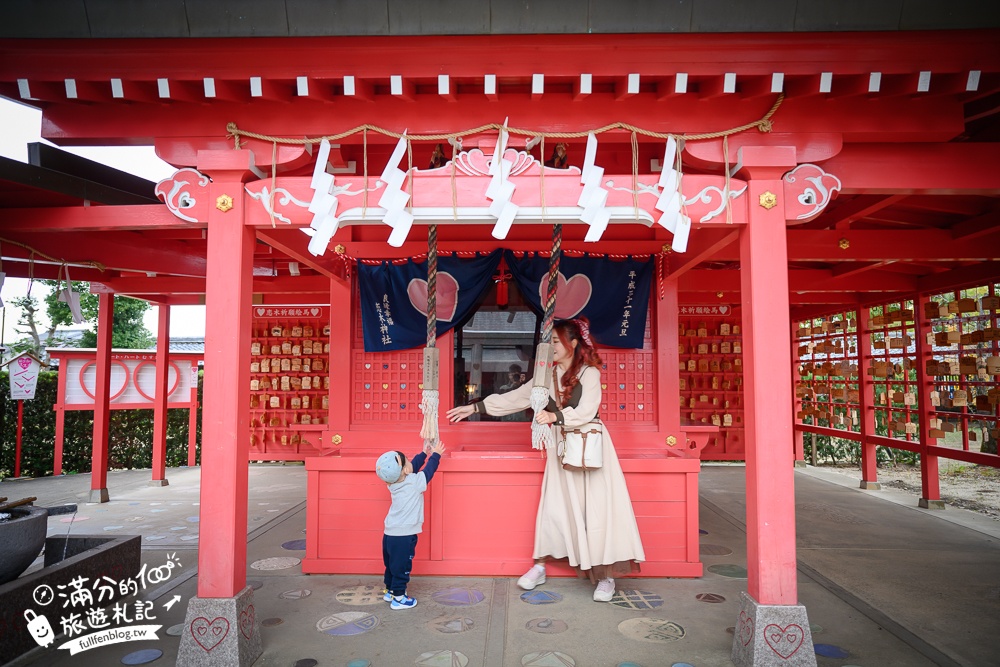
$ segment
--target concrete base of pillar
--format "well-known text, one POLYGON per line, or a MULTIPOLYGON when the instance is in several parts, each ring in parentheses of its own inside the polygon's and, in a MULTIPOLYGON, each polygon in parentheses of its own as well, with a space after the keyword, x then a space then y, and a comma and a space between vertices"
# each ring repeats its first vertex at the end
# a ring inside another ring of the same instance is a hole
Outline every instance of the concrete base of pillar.
POLYGON ((877 482, 873 482, 862 480, 860 483, 860 488, 868 490, 881 490, 881 483, 877 482))
POLYGON ((917 504, 920 508, 936 510, 944 510, 946 507, 944 500, 929 500, 922 497, 917 504))
POLYGON ((192 597, 189 601, 177 658, 177 664, 195 667, 250 667, 262 653, 262 644, 253 601, 253 589, 248 586, 243 589, 233 598, 206 598, 192 597))
POLYGON ((734 637, 731 660, 738 667, 815 667, 817 662, 805 607, 800 605, 764 605, 757 602, 746 592, 742 592, 740 610, 734 637))
POLYGON ((91 489, 90 493, 89 502, 94 503, 105 503, 110 501, 108 490, 107 488, 102 488, 100 489, 91 489))
POLYGON ((805 461, 803 460, 795 460, 793 465, 797 468, 805 468, 807 465, 805 461))
POLYGON ((165 479, 158 480, 154 479, 149 481, 149 486, 161 487, 169 485, 169 480, 165 479))

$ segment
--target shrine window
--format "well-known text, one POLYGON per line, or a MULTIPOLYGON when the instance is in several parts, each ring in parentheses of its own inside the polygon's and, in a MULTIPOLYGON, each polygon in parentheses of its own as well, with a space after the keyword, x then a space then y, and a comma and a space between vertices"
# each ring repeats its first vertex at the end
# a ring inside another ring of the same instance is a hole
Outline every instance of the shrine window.
MULTIPOLYGON (((506 392, 532 381, 533 358, 539 335, 541 318, 527 305, 513 281, 506 285, 506 295, 494 285, 467 319, 456 327, 454 339, 454 399, 457 406, 480 400, 487 395, 506 392)), ((499 417, 477 414, 470 417, 468 421, 508 422, 512 421, 527 422, 533 418, 531 408, 514 414, 499 417)))

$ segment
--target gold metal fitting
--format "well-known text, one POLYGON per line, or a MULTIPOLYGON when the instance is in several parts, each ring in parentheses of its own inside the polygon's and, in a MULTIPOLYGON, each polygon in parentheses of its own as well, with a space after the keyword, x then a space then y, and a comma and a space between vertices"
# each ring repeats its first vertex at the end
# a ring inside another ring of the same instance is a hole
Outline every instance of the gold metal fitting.
POLYGON ((344 254, 346 251, 346 247, 342 244, 337 244, 334 249, 335 254, 344 254))
POLYGON ((227 212, 232 209, 234 205, 234 201, 232 197, 228 195, 224 194, 218 197, 216 201, 216 208, 223 213, 227 212))
POLYGON ((337 445, 341 444, 343 440, 342 436, 340 434, 336 434, 332 436, 331 440, 332 444, 337 445))
POLYGON ((850 244, 849 240, 845 238, 841 238, 838 243, 839 247, 841 250, 845 250, 849 249, 850 245, 850 244))
POLYGON ((722 291, 720 291, 716 293, 716 296, 719 298, 723 298, 724 294, 722 291))
POLYGON ((662 249, 661 247, 661 252, 665 254, 671 254, 673 251, 671 244, 663 244, 662 249))
POLYGON ((676 445, 677 443, 677 438, 673 435, 667 436, 666 441, 667 445, 672 447, 676 445))
POLYGON ((759 196, 759 202, 760 206, 764 208, 769 210, 777 205, 777 198, 775 194, 769 191, 766 191, 759 196))

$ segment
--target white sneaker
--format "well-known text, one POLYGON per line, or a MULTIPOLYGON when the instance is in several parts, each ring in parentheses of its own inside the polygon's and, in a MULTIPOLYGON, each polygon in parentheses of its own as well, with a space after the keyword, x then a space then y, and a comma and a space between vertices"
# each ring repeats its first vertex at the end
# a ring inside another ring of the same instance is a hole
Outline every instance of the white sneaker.
POLYGON ((524 575, 518 579, 517 586, 525 590, 532 590, 537 586, 546 582, 546 575, 544 566, 539 565, 535 565, 524 575))
POLYGON ((593 596, 594 601, 603 602, 610 602, 615 594, 615 583, 613 578, 606 578, 599 581, 593 596))

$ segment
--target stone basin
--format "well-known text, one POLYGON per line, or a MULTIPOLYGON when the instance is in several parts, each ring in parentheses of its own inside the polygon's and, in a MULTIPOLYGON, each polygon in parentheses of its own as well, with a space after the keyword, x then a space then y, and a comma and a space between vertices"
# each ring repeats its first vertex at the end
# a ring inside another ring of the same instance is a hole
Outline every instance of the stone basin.
POLYGON ((10 519, 0 521, 0 585, 16 579, 27 569, 39 554, 45 542, 47 527, 48 509, 28 506, 6 510, 12 515, 10 519))

